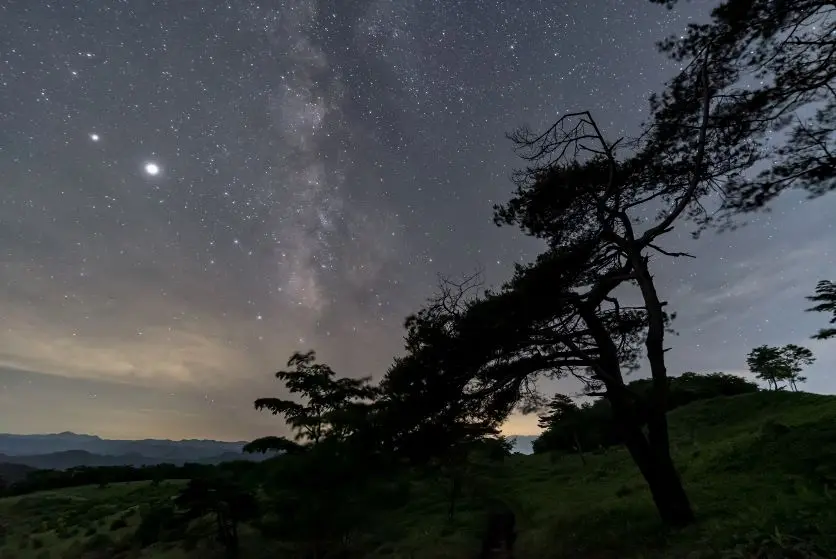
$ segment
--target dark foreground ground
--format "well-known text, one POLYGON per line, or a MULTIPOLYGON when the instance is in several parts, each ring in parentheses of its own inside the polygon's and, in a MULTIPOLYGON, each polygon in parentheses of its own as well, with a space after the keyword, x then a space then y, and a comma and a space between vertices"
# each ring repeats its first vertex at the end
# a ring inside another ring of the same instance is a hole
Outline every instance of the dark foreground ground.
MULTIPOLYGON (((517 455, 506 459, 483 484, 514 507, 519 531, 516 558, 725 558, 836 557, 836 502, 830 492, 836 482, 836 397, 800 393, 761 393, 697 402, 670 414, 676 459, 700 521, 691 528, 674 533, 662 531, 643 482, 623 449, 585 455, 585 464, 579 456, 517 455)), ((0 536, 0 557, 17 559, 112 558, 114 545, 122 557, 209 559, 217 553, 192 540, 159 542, 146 549, 127 550, 144 509, 176 494, 183 482, 169 481, 155 486, 145 482, 82 487, 0 500, 0 525, 5 526, 5 536, 0 536)), ((396 558, 471 558, 476 550, 485 512, 463 500, 452 527, 446 520, 447 504, 441 485, 415 492, 407 505, 367 529, 387 544, 367 549, 364 556, 396 558)), ((261 539, 255 530, 242 527, 242 558, 289 557, 279 544, 261 539)))

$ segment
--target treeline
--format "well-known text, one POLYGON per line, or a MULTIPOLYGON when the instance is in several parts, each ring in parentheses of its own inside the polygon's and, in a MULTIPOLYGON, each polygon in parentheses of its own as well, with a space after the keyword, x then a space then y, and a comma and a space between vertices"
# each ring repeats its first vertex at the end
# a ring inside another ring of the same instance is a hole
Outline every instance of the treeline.
POLYGON ((106 485, 112 483, 146 481, 157 482, 165 480, 187 479, 201 479, 221 475, 231 474, 239 478, 254 473, 260 464, 241 460, 213 465, 194 463, 186 463, 182 465, 162 464, 137 467, 129 466, 77 467, 64 470, 36 470, 28 473, 24 479, 5 485, 0 484, 0 496, 17 496, 45 490, 53 490, 90 485, 106 485))
MULTIPOLYGON (((620 431, 613 421, 613 415, 609 401, 602 396, 580 404, 560 393, 549 402, 546 413, 541 415, 539 426, 545 430, 533 443, 534 453, 555 452, 565 452, 580 453, 623 444, 620 431)), ((688 371, 680 376, 668 379, 667 412, 693 402, 723 396, 731 396, 759 391, 758 385, 739 376, 722 373, 699 374, 688 371)), ((652 379, 640 379, 626 384, 639 397, 648 398, 653 387, 652 379)))

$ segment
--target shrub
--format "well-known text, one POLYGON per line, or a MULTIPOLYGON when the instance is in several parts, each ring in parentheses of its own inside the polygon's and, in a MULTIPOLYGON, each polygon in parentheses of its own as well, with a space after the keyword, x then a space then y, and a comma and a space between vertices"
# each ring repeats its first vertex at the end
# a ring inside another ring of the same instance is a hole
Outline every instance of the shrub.
POLYGON ((745 536, 738 539, 738 543, 732 548, 723 552, 722 559, 759 559, 764 558, 795 557, 809 559, 823 559, 827 557, 832 557, 835 550, 822 548, 812 541, 807 539, 781 533, 776 527, 773 532, 763 532, 754 530, 745 536))
POLYGON ((97 533, 87 541, 84 545, 85 550, 93 551, 96 550, 101 550, 110 548, 113 544, 113 540, 106 535, 101 533, 97 533))
POLYGON ((174 510, 169 506, 158 506, 143 511, 140 523, 135 533, 135 538, 141 547, 145 547, 159 541, 166 527, 174 521, 174 510))
POLYGON ((61 528, 57 529, 55 533, 57 538, 62 539, 67 539, 71 536, 69 532, 66 528, 61 528))

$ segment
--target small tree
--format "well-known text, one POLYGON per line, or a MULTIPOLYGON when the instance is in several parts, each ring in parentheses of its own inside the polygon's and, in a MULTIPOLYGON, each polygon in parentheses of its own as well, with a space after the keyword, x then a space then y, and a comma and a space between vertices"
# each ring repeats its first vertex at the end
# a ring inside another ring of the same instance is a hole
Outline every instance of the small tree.
POLYGON ((337 378, 335 373, 328 365, 316 363, 315 352, 294 353, 287 363, 290 370, 276 372, 276 377, 284 382, 290 394, 298 396, 300 401, 276 398, 263 398, 255 401, 255 408, 283 416, 293 432, 293 440, 278 436, 264 437, 245 445, 244 452, 280 451, 286 454, 276 461, 274 473, 265 487, 272 516, 263 520, 261 526, 265 534, 304 546, 314 559, 318 559, 339 546, 345 545, 348 534, 370 514, 370 508, 364 501, 368 485, 374 481, 373 455, 365 452, 366 438, 362 429, 366 424, 379 389, 369 384, 369 378, 337 378))
POLYGON ((779 383, 787 382, 793 391, 797 391, 797 384, 806 382, 807 378, 800 375, 803 367, 812 364, 815 360, 812 353, 809 349, 793 344, 788 344, 782 347, 762 346, 753 349, 747 357, 747 364, 750 370, 758 378, 765 381, 772 390, 779 390, 783 388, 779 383))
POLYGON ((571 398, 563 394, 556 394, 547 406, 547 411, 539 416, 538 426, 543 429, 552 431, 550 438, 563 438, 563 444, 576 451, 585 465, 586 461, 579 431, 582 427, 583 416, 581 412, 583 408, 578 406, 571 398))
POLYGON ((785 376, 784 366, 781 356, 780 348, 763 345, 755 348, 751 351, 747 357, 747 364, 751 372, 758 378, 766 382, 768 386, 771 390, 778 390, 778 382, 785 376))
POLYGON ((216 527, 215 534, 217 539, 224 547, 229 555, 233 556, 237 555, 239 547, 238 527, 241 522, 255 517, 257 513, 257 502, 252 494, 228 480, 195 478, 191 480, 175 500, 176 506, 182 510, 183 520, 188 521, 195 520, 207 515, 213 515, 216 527))
MULTIPOLYGON (((836 284, 831 281, 822 280, 816 285, 815 295, 807 297, 807 299, 818 304, 812 308, 806 309, 809 312, 824 312, 832 314, 828 324, 836 325, 836 284)), ((836 337, 836 327, 822 328, 813 338, 823 340, 836 337)))
POLYGON ((301 403, 293 400, 276 398, 259 398, 254 403, 256 410, 268 410, 274 415, 283 415, 287 424, 294 432, 293 440, 274 436, 257 439, 244 447, 244 452, 261 452, 276 451, 293 453, 302 451, 304 445, 321 443, 327 436, 342 439, 351 434, 358 424, 352 422, 366 412, 377 393, 377 389, 369 384, 370 378, 336 378, 336 374, 328 365, 316 363, 315 351, 295 352, 286 364, 293 369, 279 371, 274 375, 285 384, 290 394, 297 394, 305 401, 301 403))

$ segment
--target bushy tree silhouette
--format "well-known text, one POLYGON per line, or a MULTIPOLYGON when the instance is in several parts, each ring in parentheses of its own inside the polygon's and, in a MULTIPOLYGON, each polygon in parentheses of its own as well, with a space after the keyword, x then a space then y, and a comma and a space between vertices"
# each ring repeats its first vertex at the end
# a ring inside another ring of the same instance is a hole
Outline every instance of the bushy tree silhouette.
POLYGON ((370 378, 337 378, 335 373, 328 365, 317 363, 314 350, 305 353, 297 352, 292 355, 287 364, 290 369, 277 372, 275 376, 284 383, 290 394, 300 396, 305 402, 276 398, 261 398, 255 401, 255 408, 283 416, 287 424, 294 432, 293 440, 275 436, 260 438, 245 446, 244 452, 263 452, 275 451, 293 453, 302 451, 304 445, 316 444, 328 437, 345 438, 357 428, 357 420, 368 411, 370 405, 377 393, 377 388, 369 384, 370 378))
POLYGON ((176 506, 182 511, 182 519, 186 521, 195 520, 210 514, 214 517, 216 529, 216 537, 230 555, 237 555, 239 548, 238 528, 240 523, 257 516, 258 505, 254 496, 236 483, 225 479, 196 478, 191 480, 174 501, 176 506))
POLYGON ((797 384, 808 380, 800 374, 804 366, 808 366, 816 360, 809 349, 793 344, 788 344, 782 347, 762 346, 753 349, 747 357, 747 363, 752 373, 762 380, 766 381, 771 389, 778 390, 782 388, 778 383, 787 382, 793 391, 797 391, 797 384))
POLYGON ((376 497, 375 476, 381 469, 379 446, 371 418, 380 389, 370 384, 369 378, 339 378, 328 365, 316 363, 314 351, 304 353, 294 353, 287 363, 290 369, 276 373, 291 395, 295 395, 300 401, 276 398, 263 398, 255 401, 255 407, 282 416, 293 432, 293 440, 283 437, 264 437, 245 445, 245 452, 279 451, 283 454, 274 465, 273 473, 265 484, 267 514, 259 523, 265 535, 301 545, 309 556, 315 559, 348 545, 351 533, 376 511, 368 502, 376 497))

